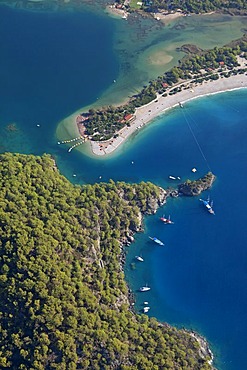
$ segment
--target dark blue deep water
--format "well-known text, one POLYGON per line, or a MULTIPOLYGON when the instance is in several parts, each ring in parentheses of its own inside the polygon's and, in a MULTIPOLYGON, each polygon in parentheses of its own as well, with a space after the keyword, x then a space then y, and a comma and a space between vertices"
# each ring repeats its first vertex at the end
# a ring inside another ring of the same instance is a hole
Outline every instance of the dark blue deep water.
MULTIPOLYGON (((19 11, 0 7, 0 41, 1 47, 0 70, 0 121, 3 126, 15 122, 19 131, 14 150, 26 153, 31 152, 39 154, 45 151, 51 152, 55 143, 54 135, 57 122, 81 107, 82 101, 85 105, 95 100, 99 94, 103 92, 116 77, 118 73, 118 64, 112 48, 112 40, 114 32, 114 23, 103 17, 87 12, 44 13, 19 11), (41 124, 37 134, 36 124, 41 124)), ((1 145, 6 146, 12 139, 13 135, 1 141, 1 145)))
POLYGON ((169 175, 181 176, 182 180, 196 178, 208 172, 208 166, 201 155, 188 127, 186 119, 190 124, 210 167, 217 177, 214 187, 201 197, 210 196, 214 201, 215 216, 209 215, 197 198, 182 198, 172 199, 153 216, 145 217, 145 233, 136 235, 136 241, 128 250, 126 268, 127 280, 134 291, 146 283, 153 289, 147 293, 137 293, 136 311, 141 309, 143 301, 148 300, 151 306, 150 315, 180 327, 192 328, 207 337, 215 354, 215 365, 222 370, 247 369, 247 359, 245 354, 247 325, 247 262, 246 233, 247 215, 246 210, 247 198, 246 185, 247 163, 247 89, 207 97, 186 103, 183 110, 178 108, 171 111, 148 126, 110 158, 97 160, 82 155, 74 151, 70 153, 57 145, 54 135, 57 122, 80 107, 94 101, 118 75, 118 62, 112 48, 114 22, 90 13, 42 13, 29 13, 0 8, 0 41, 1 47, 0 70, 0 150, 35 154, 50 153, 55 156, 61 172, 71 180, 81 183, 95 183, 101 175, 103 182, 111 179, 132 182, 147 180, 165 187, 175 184, 167 179, 169 175), (149 242, 148 235, 156 236, 165 241, 165 247, 158 247, 149 242), (161 224, 159 217, 163 214, 170 215, 176 224, 170 226, 161 224), (142 254, 145 262, 132 264, 135 254, 142 254), (8 125, 14 123, 16 128, 11 130, 8 125), (197 168, 197 174, 190 172, 193 167, 197 168))
MULTIPOLYGON (((156 215, 147 217, 145 233, 137 236, 135 245, 129 249, 126 270, 129 283, 134 291, 146 283, 150 285, 151 291, 147 293, 137 293, 137 310, 141 310, 144 301, 148 300, 151 306, 150 315, 177 326, 195 329, 207 337, 214 351, 216 366, 221 369, 234 370, 247 368, 247 360, 245 355, 247 322, 247 252, 246 245, 247 235, 246 228, 247 218, 245 209, 247 200, 246 188, 247 158, 247 150, 246 146, 247 132, 246 119, 247 109, 246 105, 247 91, 244 90, 208 97, 185 104, 184 110, 212 170, 218 178, 211 190, 201 196, 206 199, 209 194, 214 201, 215 217, 206 212, 198 198, 179 198, 169 200, 166 206, 159 210, 156 215), (175 225, 163 225, 158 218, 164 214, 171 215, 175 225), (149 235, 157 237, 165 242, 165 247, 158 247, 148 240, 149 235), (138 264, 134 259, 135 254, 141 254, 145 261, 138 264)), ((171 113, 167 119, 161 118, 153 134, 149 128, 149 133, 142 143, 144 149, 150 147, 146 161, 151 180, 163 184, 160 178, 161 173, 164 179, 170 174, 180 176, 184 179, 197 177, 207 171, 207 167, 189 130, 180 108, 171 113), (194 166, 198 169, 197 175, 190 172, 194 166)))

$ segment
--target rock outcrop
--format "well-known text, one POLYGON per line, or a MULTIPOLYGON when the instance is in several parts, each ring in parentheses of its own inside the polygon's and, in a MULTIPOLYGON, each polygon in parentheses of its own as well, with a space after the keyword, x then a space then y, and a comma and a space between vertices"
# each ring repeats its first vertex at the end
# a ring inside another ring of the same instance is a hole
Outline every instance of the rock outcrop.
POLYGON ((166 203, 166 200, 169 195, 169 194, 166 190, 161 187, 159 187, 159 196, 157 197, 153 196, 148 198, 147 201, 148 208, 147 212, 144 213, 148 214, 152 214, 156 213, 157 209, 166 203))
POLYGON ((216 177, 212 172, 208 172, 206 175, 194 181, 188 180, 185 182, 179 185, 178 188, 179 193, 180 193, 187 196, 196 196, 200 194, 201 194, 201 192, 206 190, 210 188, 212 185, 216 177))

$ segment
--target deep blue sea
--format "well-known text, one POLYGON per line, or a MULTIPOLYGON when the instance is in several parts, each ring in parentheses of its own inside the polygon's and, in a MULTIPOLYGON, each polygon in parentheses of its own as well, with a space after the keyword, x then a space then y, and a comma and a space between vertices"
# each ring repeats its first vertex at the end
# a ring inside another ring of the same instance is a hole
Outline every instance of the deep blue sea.
POLYGON ((47 13, 29 12, 0 7, 0 41, 1 47, 0 70, 0 121, 3 127, 10 123, 15 122, 19 131, 17 139, 5 135, 1 143, 8 150, 15 150, 26 153, 31 152, 39 154, 45 151, 51 152, 56 149, 52 146, 56 143, 54 135, 57 123, 63 118, 80 108, 82 103, 86 105, 95 100, 99 94, 103 92, 118 75, 118 65, 115 54, 112 49, 112 40, 114 32, 114 24, 107 19, 88 12, 71 12, 47 13), (40 125, 38 133, 36 124, 40 125), (12 139, 16 143, 13 148, 12 139))
POLYGON ((60 171, 74 183, 93 183, 98 181, 121 180, 130 182, 151 181, 164 187, 175 185, 167 176, 180 176, 182 180, 189 178, 194 179, 205 174, 209 170, 188 127, 189 122, 210 167, 218 178, 211 190, 202 195, 203 199, 209 195, 214 201, 215 217, 207 213, 198 198, 184 198, 169 199, 167 205, 158 210, 157 215, 145 217, 145 232, 136 236, 136 242, 127 249, 126 276, 131 288, 136 292, 141 285, 149 284, 152 289, 147 293, 136 293, 136 311, 141 310, 143 302, 148 300, 151 306, 150 315, 179 327, 191 328, 206 336, 215 354, 215 366, 222 370, 241 370, 247 368, 247 359, 245 354, 247 325, 247 261, 246 234, 247 214, 245 210, 247 202, 246 182, 247 164, 247 89, 211 96, 185 103, 184 108, 173 109, 141 131, 113 156, 106 159, 92 159, 74 151, 70 153, 56 144, 55 131, 57 122, 80 107, 94 101, 117 76, 119 68, 118 61, 112 49, 112 40, 114 32, 114 23, 90 13, 31 13, 1 8, 0 15, 0 41, 1 47, 0 70, 0 151, 40 154, 49 152, 56 158, 60 171), (163 214, 171 216, 175 225, 163 225, 158 218, 163 214), (148 236, 156 236, 165 242, 165 247, 158 247, 149 240, 148 236), (133 257, 141 253, 145 263, 136 263, 133 257), (10 130, 7 125, 15 123, 15 130, 10 130), (190 171, 194 167, 198 168, 195 174, 190 171))
MULTIPOLYGON (((247 235, 246 228, 247 218, 245 210, 247 195, 245 190, 247 167, 247 150, 246 146, 247 132, 246 120, 247 108, 246 104, 247 90, 217 95, 186 103, 183 109, 211 168, 217 177, 216 181, 211 190, 200 196, 205 199, 209 195, 214 201, 215 216, 209 215, 197 198, 180 198, 168 200, 167 205, 158 211, 156 215, 147 217, 145 224, 145 233, 137 236, 135 245, 129 249, 126 267, 127 277, 131 287, 135 291, 147 283, 151 288, 150 292, 137 294, 136 308, 139 312, 143 307, 143 301, 148 301, 151 307, 150 315, 180 327, 193 328, 207 337, 213 349, 217 368, 226 370, 247 369, 247 360, 245 355, 247 322, 247 252, 246 245, 247 235), (147 237, 154 235, 166 243, 164 247, 155 246, 147 237), (163 214, 170 215, 175 224, 165 226, 159 219, 163 214), (135 262, 135 255, 142 255, 144 263, 135 262)), ((207 167, 189 130, 180 108, 176 108, 167 119, 160 117, 154 130, 150 129, 140 145, 139 153, 145 157, 144 161, 132 155, 137 167, 139 160, 152 182, 163 184, 168 175, 181 176, 182 179, 193 178, 206 172, 207 167), (195 175, 190 171, 194 166, 199 170, 195 175)))

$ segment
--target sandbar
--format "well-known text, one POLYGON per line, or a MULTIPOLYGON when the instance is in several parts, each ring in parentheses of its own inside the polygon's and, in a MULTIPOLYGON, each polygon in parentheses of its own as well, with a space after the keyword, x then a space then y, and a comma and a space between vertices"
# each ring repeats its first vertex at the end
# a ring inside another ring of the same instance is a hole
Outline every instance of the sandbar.
POLYGON ((173 57, 172 55, 166 54, 168 53, 164 50, 160 50, 158 51, 157 51, 150 56, 148 58, 148 63, 155 66, 155 65, 160 66, 164 66, 172 61, 173 57))
MULTIPOLYGON (((152 121, 158 116, 165 113, 168 110, 179 105, 183 105, 184 103, 193 99, 209 95, 233 90, 243 88, 247 88, 247 73, 227 77, 221 77, 217 80, 211 81, 204 81, 198 84, 193 84, 189 82, 183 82, 184 85, 188 84, 188 88, 179 92, 174 95, 169 95, 165 96, 159 95, 156 99, 142 107, 137 108, 135 114, 136 119, 132 122, 130 127, 126 126, 119 131, 118 132, 118 137, 102 142, 90 141, 92 151, 95 155, 100 156, 108 155, 112 153, 134 133, 152 121)), ((174 85, 173 87, 170 89, 174 89, 174 85)))

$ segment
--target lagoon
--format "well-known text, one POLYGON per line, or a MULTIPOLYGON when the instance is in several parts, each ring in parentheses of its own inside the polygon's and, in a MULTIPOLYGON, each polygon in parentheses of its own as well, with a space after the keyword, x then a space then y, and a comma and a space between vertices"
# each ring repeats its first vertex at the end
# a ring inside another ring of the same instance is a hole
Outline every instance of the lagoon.
MULTIPOLYGON (((232 19, 228 17, 205 19, 203 24, 190 17, 180 33, 182 19, 168 26, 165 34, 154 22, 140 20, 127 28, 125 23, 88 12, 33 13, 1 7, 0 18, 0 36, 2 51, 0 63, 1 82, 0 138, 1 152, 6 151, 37 154, 50 153, 55 157, 61 172, 73 182, 81 184, 112 180, 123 180, 129 182, 151 181, 164 187, 174 185, 167 177, 175 174, 183 179, 204 175, 207 168, 179 108, 171 110, 165 117, 160 117, 130 140, 112 156, 106 159, 95 159, 75 151, 69 154, 65 148, 58 146, 55 134, 57 123, 78 109, 95 101, 108 102, 121 99, 138 88, 160 70, 160 66, 153 67, 151 56, 161 49, 172 57, 173 62, 182 56, 176 52, 176 47, 191 39, 205 47, 220 45, 240 36, 243 22, 240 18, 232 19), (216 34, 219 38, 213 39, 213 30, 215 26, 222 27, 216 34), (193 166, 199 169, 195 175, 190 171, 193 166)), ((192 328, 206 336, 213 348, 217 369, 226 370, 247 369, 245 354, 245 333, 247 328, 246 249, 246 239, 245 226, 247 221, 245 212, 246 196, 245 188, 247 155, 246 144, 247 135, 246 124, 246 89, 233 92, 221 94, 186 103, 184 109, 217 180, 210 193, 215 205, 216 216, 212 218, 203 208, 197 198, 189 199, 185 198, 171 199, 157 215, 145 218, 145 233, 137 235, 136 242, 127 250, 126 277, 133 290, 146 283, 152 287, 148 297, 151 306, 150 315, 174 325, 192 328), (171 226, 160 224, 158 219, 163 213, 172 215, 175 224, 171 226), (164 248, 153 246, 148 240, 148 235, 160 237, 166 244, 164 248), (146 261, 132 270, 133 256, 141 252, 146 261)), ((137 294, 136 310, 140 309, 143 297, 137 294)), ((169 59, 165 68, 170 68, 169 59)))

